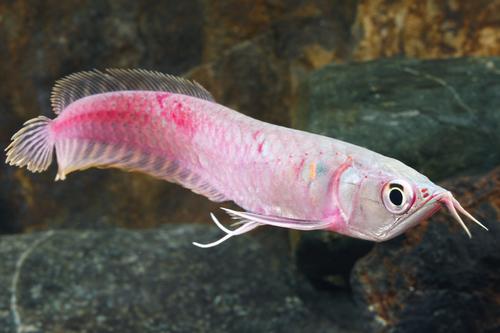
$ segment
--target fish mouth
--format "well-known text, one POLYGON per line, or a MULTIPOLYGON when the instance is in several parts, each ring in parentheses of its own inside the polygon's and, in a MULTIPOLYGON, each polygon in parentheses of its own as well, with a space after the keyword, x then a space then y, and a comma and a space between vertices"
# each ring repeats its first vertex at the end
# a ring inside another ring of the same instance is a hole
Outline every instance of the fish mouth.
POLYGON ((393 227, 386 231, 385 234, 390 234, 398 235, 412 226, 417 224, 421 221, 431 216, 443 207, 447 208, 449 212, 464 230, 470 239, 472 237, 471 233, 459 214, 459 212, 484 229, 488 231, 488 228, 481 223, 462 207, 460 203, 455 199, 450 191, 444 190, 433 193, 426 201, 425 201, 416 208, 414 212, 404 218, 406 220, 412 219, 412 223, 409 225, 400 221, 396 222, 393 227))
POLYGON ((404 215, 397 219, 389 229, 385 230, 382 236, 386 237, 390 234, 390 238, 395 237, 403 233, 409 229, 415 226, 423 220, 431 216, 442 208, 442 206, 438 200, 437 195, 433 195, 435 196, 431 196, 417 207, 414 208, 413 212, 407 215, 404 215))

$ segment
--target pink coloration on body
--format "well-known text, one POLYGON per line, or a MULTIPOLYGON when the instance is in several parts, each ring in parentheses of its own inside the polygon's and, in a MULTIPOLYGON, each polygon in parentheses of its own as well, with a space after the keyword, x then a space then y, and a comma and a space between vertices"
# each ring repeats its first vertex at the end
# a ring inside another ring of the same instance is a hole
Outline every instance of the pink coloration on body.
POLYGON ((265 143, 262 142, 258 144, 258 148, 257 149, 259 153, 262 153, 263 144, 265 143))
POLYGON ((483 226, 465 211, 449 192, 434 184, 425 176, 396 160, 348 143, 322 136, 265 123, 251 118, 214 102, 208 92, 195 83, 155 72, 110 70, 106 72, 86 72, 73 75, 59 82, 53 92, 53 105, 58 117, 52 120, 42 116, 31 120, 16 134, 7 150, 7 162, 38 172, 48 168, 55 148, 59 170, 56 179, 64 179, 69 172, 94 167, 110 167, 143 172, 165 180, 177 183, 216 202, 232 200, 247 211, 243 213, 225 209, 234 218, 239 220, 240 226, 234 230, 226 229, 212 213, 213 221, 227 234, 221 240, 208 244, 195 244, 202 247, 214 246, 233 236, 242 234, 262 225, 268 225, 303 230, 324 229, 363 239, 381 241, 395 237, 445 205, 469 234, 456 210, 483 226))
POLYGON ((253 135, 253 139, 256 140, 257 140, 257 137, 262 133, 260 132, 262 131, 258 130, 254 132, 253 135))

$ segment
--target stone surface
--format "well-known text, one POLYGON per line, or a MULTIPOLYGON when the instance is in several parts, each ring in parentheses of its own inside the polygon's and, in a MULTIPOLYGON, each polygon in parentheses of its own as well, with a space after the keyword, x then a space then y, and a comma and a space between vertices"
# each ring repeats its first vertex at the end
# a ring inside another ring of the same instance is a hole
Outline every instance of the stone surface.
POLYGON ((454 0, 431 1, 405 0, 396 1, 388 0, 367 0, 360 2, 357 8, 357 17, 352 29, 353 35, 357 37, 353 56, 359 60, 365 60, 404 55, 404 56, 430 59, 448 57, 500 55, 500 2, 495 0, 466 1, 454 0))
POLYGON ((276 38, 275 52, 282 54, 285 58, 277 59, 287 61, 294 52, 294 57, 300 56, 304 48, 310 45, 316 44, 332 51, 336 48, 336 53, 340 55, 347 55, 348 44, 350 44, 350 30, 355 18, 358 1, 326 0, 223 0, 221 1, 204 1, 205 14, 208 19, 205 24, 206 40, 204 58, 206 63, 220 58, 222 53, 244 42, 251 41, 256 37, 271 33, 276 38))
POLYGON ((467 170, 486 170, 500 163, 500 114, 497 109, 500 103, 500 58, 470 58, 466 59, 432 60, 384 60, 346 65, 329 65, 313 73, 306 82, 300 104, 301 112, 298 116, 297 125, 307 130, 363 146, 382 154, 396 158, 413 167, 434 180, 442 179, 467 170))
POLYGON ((444 182, 443 186, 456 194, 457 198, 469 212, 483 222, 489 228, 487 232, 467 221, 472 230, 472 239, 468 239, 461 228, 448 214, 439 213, 404 236, 385 243, 377 244, 369 254, 357 262, 351 280, 356 297, 372 312, 373 329, 392 332, 500 332, 500 233, 500 166, 492 171, 478 177, 464 177, 444 182))
POLYGON ((209 241, 221 235, 213 228, 198 226, 172 226, 146 231, 129 231, 121 230, 76 232, 64 231, 52 231, 21 236, 3 236, 0 245, 0 285, 5 286, 0 289, 0 332, 136 332, 316 332, 320 331, 355 332, 360 327, 356 320, 356 308, 350 299, 344 297, 333 300, 321 296, 294 272, 288 254, 285 233, 269 231, 250 236, 239 237, 219 247, 207 250, 194 247, 190 241, 209 241))
POLYGON ((293 234, 297 233, 297 240, 291 244, 295 244, 294 256, 297 268, 312 284, 316 288, 333 294, 344 293, 351 294, 352 290, 350 279, 353 268, 356 262, 368 254, 374 246, 373 242, 347 237, 334 233, 325 231, 301 232, 292 231, 293 234))

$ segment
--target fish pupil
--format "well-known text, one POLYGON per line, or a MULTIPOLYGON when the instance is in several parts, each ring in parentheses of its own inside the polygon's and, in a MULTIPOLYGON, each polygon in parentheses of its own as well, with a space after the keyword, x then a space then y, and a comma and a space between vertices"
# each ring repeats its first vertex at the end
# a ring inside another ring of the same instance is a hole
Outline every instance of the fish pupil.
POLYGON ((392 204, 399 206, 403 203, 403 194, 399 189, 394 188, 390 190, 389 197, 389 198, 392 204))

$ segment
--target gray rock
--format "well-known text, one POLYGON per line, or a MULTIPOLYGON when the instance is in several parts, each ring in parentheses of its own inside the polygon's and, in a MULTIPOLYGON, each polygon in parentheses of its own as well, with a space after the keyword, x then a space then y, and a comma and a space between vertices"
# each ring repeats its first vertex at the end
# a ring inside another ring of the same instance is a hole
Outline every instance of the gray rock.
POLYGON ((497 109, 500 104, 500 58, 465 58, 463 59, 433 60, 426 61, 401 59, 382 60, 344 65, 330 65, 311 74, 304 86, 304 92, 299 103, 301 111, 296 121, 297 125, 307 130, 330 136, 369 148, 385 155, 399 159, 435 180, 442 179, 466 170, 487 170, 500 163, 500 114, 497 109))
POLYGON ((191 226, 169 226, 164 228, 146 231, 133 231, 119 230, 78 232, 72 231, 51 231, 20 236, 5 236, 1 238, 0 247, 0 332, 259 332, 299 332, 326 331, 347 332, 356 331, 357 322, 351 318, 357 314, 351 299, 340 297, 333 302, 315 292, 293 271, 287 250, 285 233, 267 230, 257 235, 263 237, 241 236, 213 249, 200 249, 193 246, 190 241, 210 241, 221 235, 213 227, 191 226))

